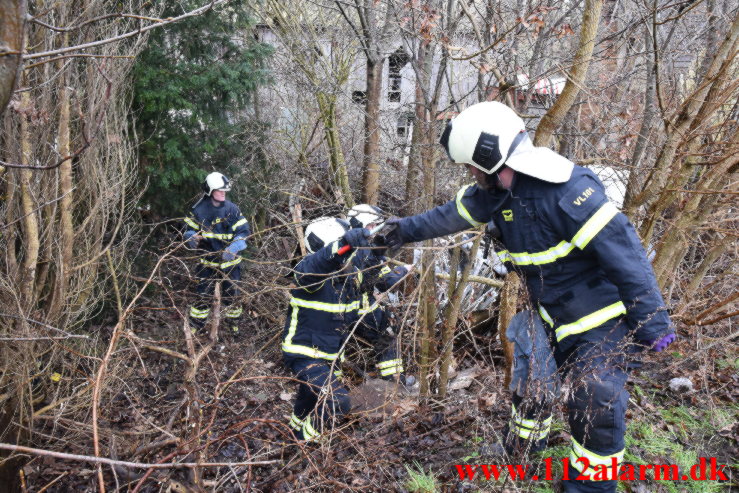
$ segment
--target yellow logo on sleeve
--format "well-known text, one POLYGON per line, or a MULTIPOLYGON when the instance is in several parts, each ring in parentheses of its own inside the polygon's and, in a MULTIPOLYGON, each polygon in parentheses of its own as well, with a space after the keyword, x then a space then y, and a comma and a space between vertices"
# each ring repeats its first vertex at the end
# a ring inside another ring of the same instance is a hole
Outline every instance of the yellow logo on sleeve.
POLYGON ((512 222, 513 220, 513 211, 509 209, 505 210, 502 210, 502 214, 505 222, 512 222))

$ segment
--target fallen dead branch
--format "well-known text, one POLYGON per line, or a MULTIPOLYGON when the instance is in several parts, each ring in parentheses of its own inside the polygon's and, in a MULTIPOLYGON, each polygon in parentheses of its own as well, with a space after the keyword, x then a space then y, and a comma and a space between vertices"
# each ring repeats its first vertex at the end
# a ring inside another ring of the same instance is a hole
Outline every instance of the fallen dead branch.
POLYGON ((734 293, 728 297, 714 304, 697 315, 689 323, 691 325, 697 325, 699 326, 711 324, 728 317, 735 315, 736 312, 730 314, 726 316, 721 316, 708 321, 703 321, 707 316, 713 313, 720 308, 730 303, 739 298, 739 293, 734 293))
POLYGON ((248 466, 273 464, 281 461, 275 460, 260 461, 224 462, 178 463, 174 462, 164 463, 151 463, 131 462, 83 455, 71 454, 40 449, 4 443, 0 443, 0 449, 21 453, 43 456, 47 456, 62 459, 80 461, 98 464, 131 468, 153 469, 187 468, 210 467, 225 467, 248 466))

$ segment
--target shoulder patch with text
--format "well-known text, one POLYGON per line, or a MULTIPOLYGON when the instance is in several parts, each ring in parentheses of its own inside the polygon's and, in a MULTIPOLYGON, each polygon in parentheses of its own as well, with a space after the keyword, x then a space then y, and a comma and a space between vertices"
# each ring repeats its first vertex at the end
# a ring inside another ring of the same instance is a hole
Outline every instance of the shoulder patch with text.
POLYGON ((583 176, 574 183, 568 186, 567 190, 558 202, 559 207, 573 219, 579 222, 586 220, 591 215, 608 200, 604 192, 603 187, 595 178, 588 176, 583 176))

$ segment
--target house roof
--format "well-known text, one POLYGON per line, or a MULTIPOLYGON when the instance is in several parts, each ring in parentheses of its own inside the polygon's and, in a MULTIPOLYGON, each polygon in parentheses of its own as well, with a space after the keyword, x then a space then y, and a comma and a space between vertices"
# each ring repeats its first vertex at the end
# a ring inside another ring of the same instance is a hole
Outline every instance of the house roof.
MULTIPOLYGON (((558 95, 562 92, 567 78, 561 77, 544 77, 536 80, 533 85, 533 92, 537 94, 546 95, 558 95)), ((528 75, 522 73, 517 75, 517 80, 522 90, 529 91, 530 81, 528 75)))

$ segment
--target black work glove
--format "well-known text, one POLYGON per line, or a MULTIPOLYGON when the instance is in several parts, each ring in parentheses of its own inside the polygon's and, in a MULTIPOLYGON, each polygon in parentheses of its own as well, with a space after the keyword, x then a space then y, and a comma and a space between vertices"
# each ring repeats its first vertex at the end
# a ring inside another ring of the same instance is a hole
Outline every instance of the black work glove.
POLYGON ((347 231, 343 237, 345 243, 349 245, 354 249, 365 247, 369 247, 368 239, 370 232, 365 228, 358 228, 347 231))
POLYGON ((400 224, 401 218, 394 216, 385 221, 385 226, 388 230, 383 236, 383 243, 391 253, 395 251, 405 244, 405 241, 402 235, 400 224))

